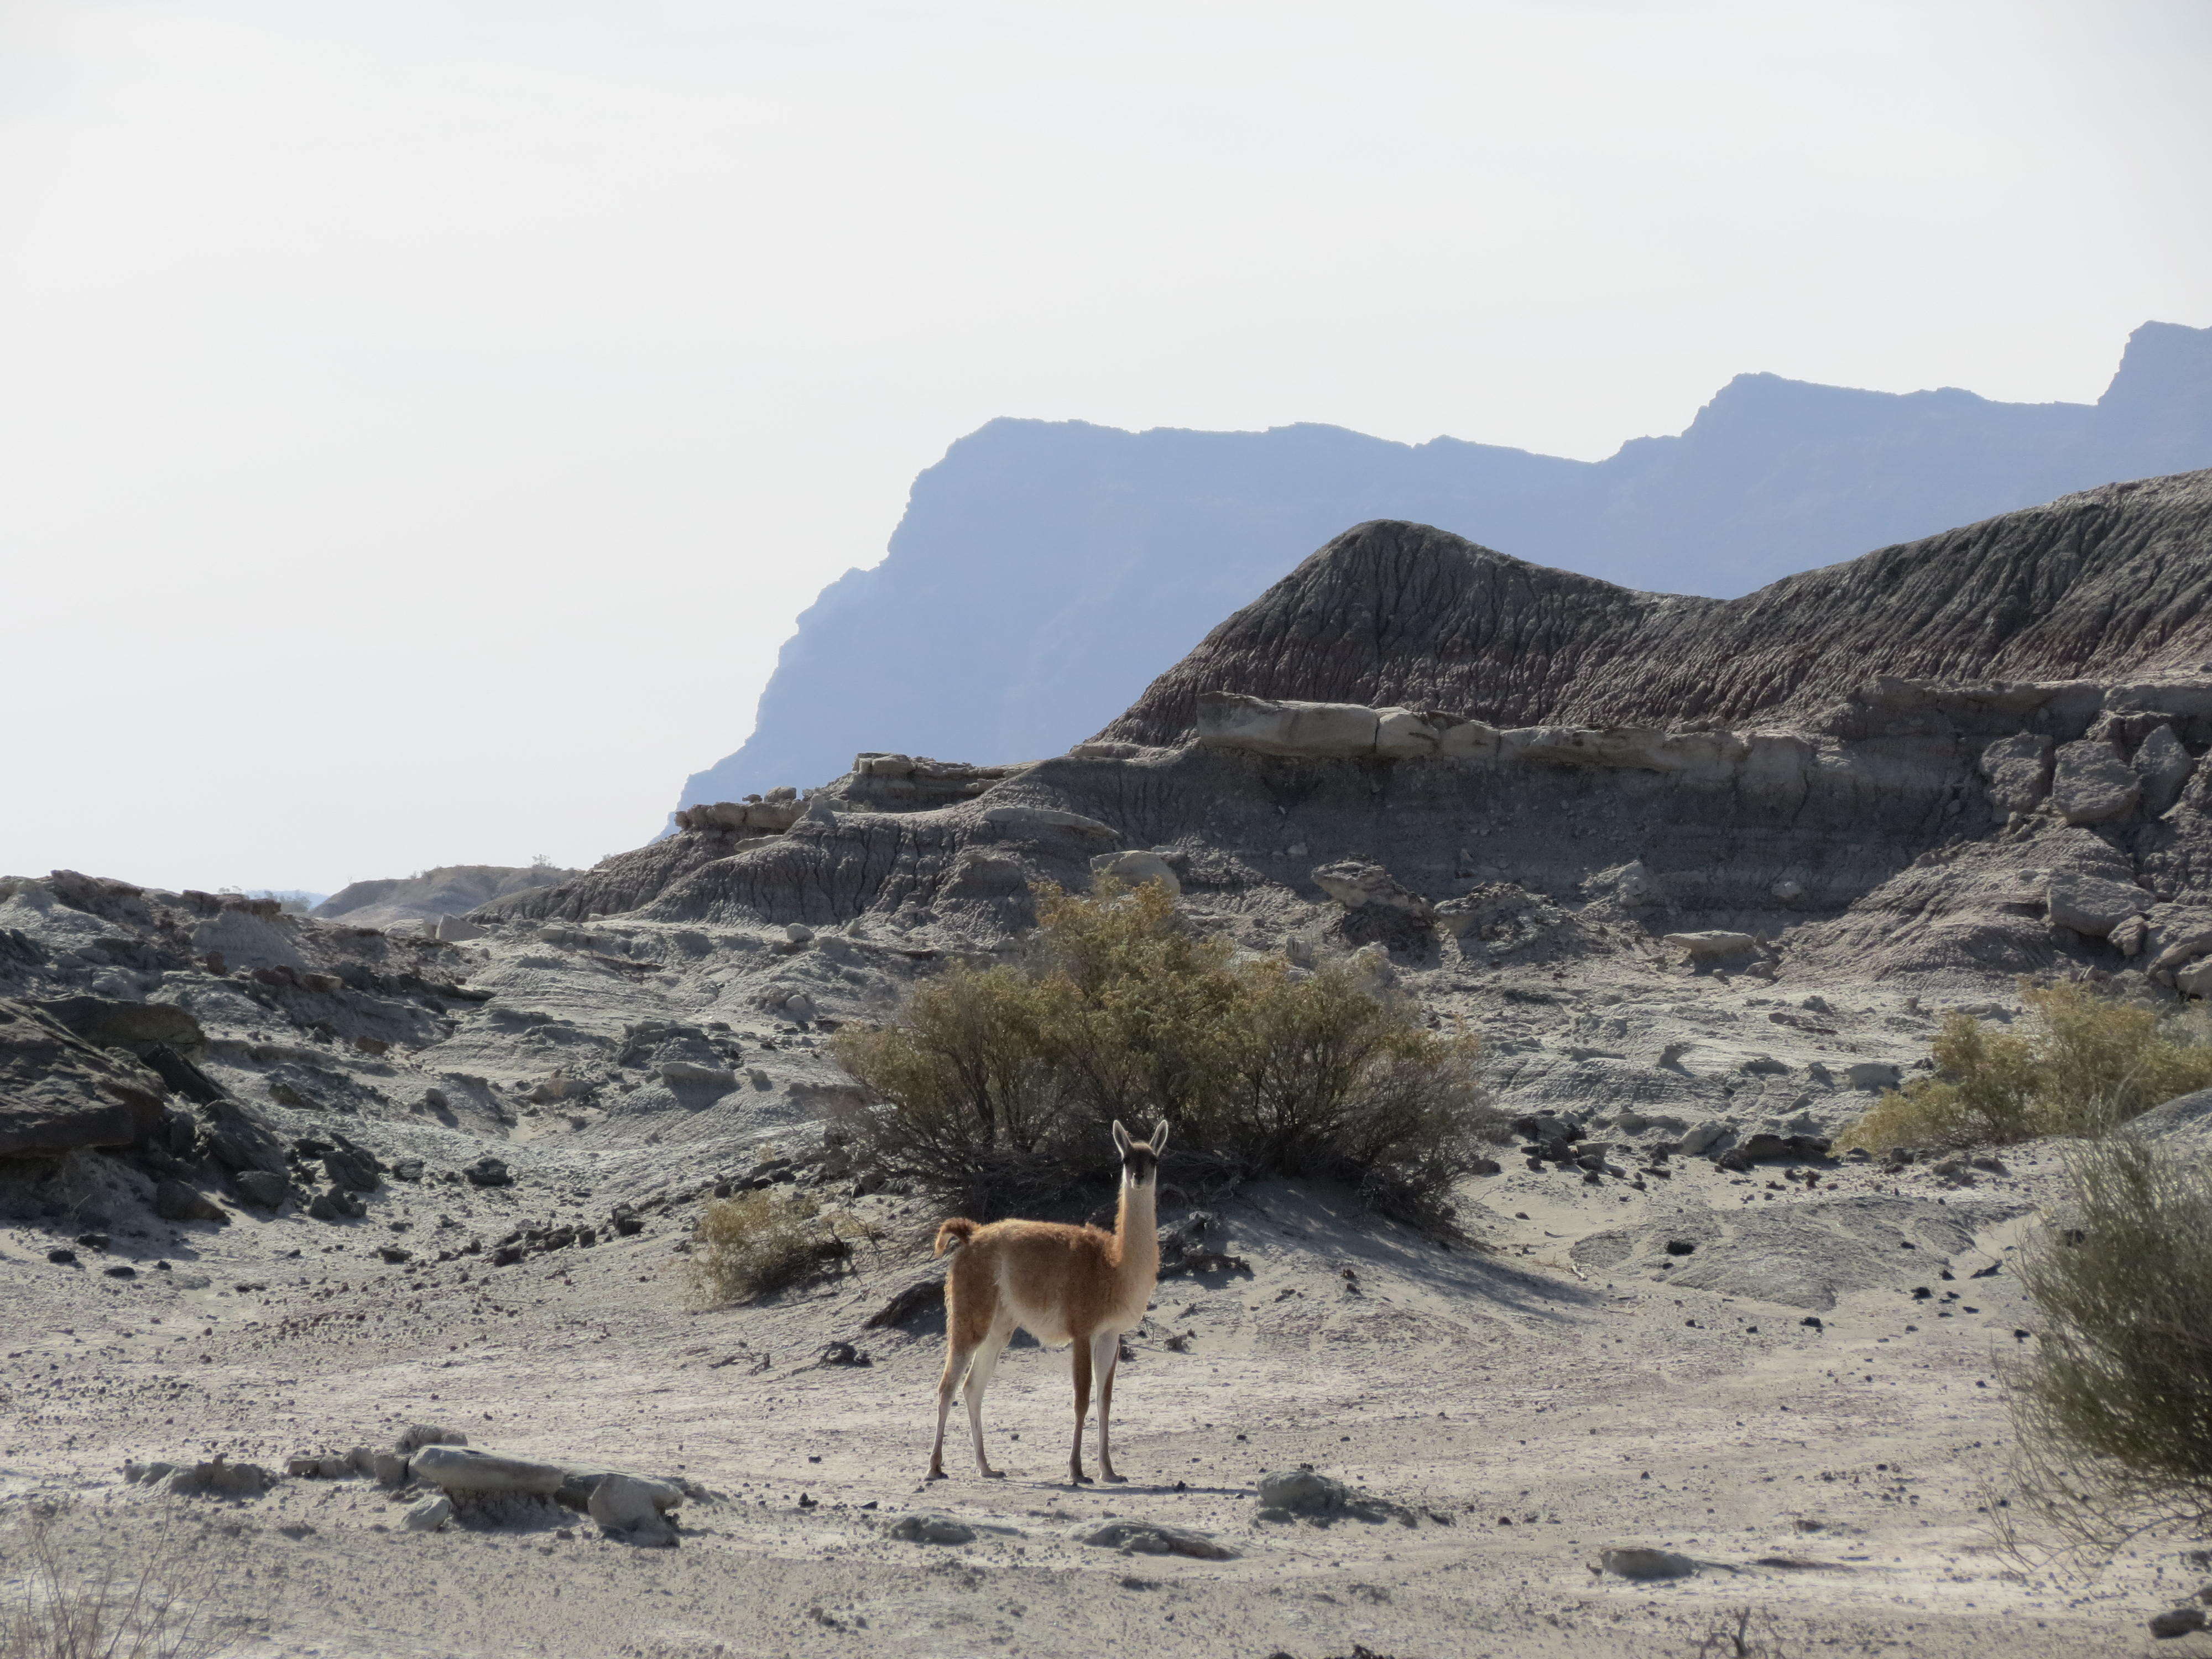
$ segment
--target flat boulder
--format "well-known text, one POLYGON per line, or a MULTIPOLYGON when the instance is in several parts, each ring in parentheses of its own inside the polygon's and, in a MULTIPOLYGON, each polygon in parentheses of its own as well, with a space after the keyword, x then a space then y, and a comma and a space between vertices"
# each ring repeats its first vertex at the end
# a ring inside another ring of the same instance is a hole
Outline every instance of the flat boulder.
POLYGON ((1717 960, 1756 950, 1759 941, 1753 934, 1725 930, 1702 930, 1669 933, 1662 937, 1662 944, 1684 951, 1692 960, 1717 960))
POLYGON ((1102 1523, 1086 1523, 1074 1529, 1074 1540, 1087 1546, 1116 1549, 1126 1554, 1167 1555, 1174 1554, 1209 1560, 1238 1559, 1238 1552, 1218 1543, 1203 1532, 1167 1522, 1132 1519, 1110 1519, 1102 1523))
POLYGON ((2153 896, 2130 884, 2071 872, 2057 872, 2048 879, 2047 899, 2049 921, 2089 938, 2107 938, 2120 924, 2151 908, 2153 896))
POLYGON ((408 1468, 413 1478, 434 1485, 451 1496, 474 1497, 498 1494, 526 1494, 550 1498, 558 1493, 569 1476, 562 1466, 464 1447, 433 1444, 414 1452, 408 1468))
POLYGON ((2051 807, 2067 823, 2076 826, 2112 822, 2130 816, 2142 798, 2142 779, 2106 741, 2086 738, 2061 746, 2057 750, 2050 797, 2051 807))
POLYGON ((1429 900, 1407 889, 1380 865, 1349 859, 1316 867, 1310 872, 1312 880, 1329 898, 1352 910, 1371 905, 1400 911, 1419 921, 1427 921, 1435 915, 1435 908, 1429 900))

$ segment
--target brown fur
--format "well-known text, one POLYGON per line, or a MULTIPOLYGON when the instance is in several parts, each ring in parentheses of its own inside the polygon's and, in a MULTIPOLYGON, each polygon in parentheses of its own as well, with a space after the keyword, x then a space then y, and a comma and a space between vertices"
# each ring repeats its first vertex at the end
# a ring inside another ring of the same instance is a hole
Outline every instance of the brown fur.
POLYGON ((1080 1444, 1095 1376, 1099 1382, 1099 1461, 1103 1479, 1119 1481, 1111 1464, 1109 1427, 1113 1382, 1121 1334, 1141 1323, 1158 1277, 1157 1163, 1167 1125, 1158 1126, 1150 1142, 1132 1141, 1117 1122, 1115 1139, 1122 1156, 1123 1178, 1115 1231, 1029 1220, 1010 1220, 983 1226, 965 1218, 947 1219, 937 1231, 935 1253, 951 1256, 945 1285, 948 1353, 939 1390, 939 1419, 929 1475, 941 1479, 944 1431, 953 1395, 966 1376, 966 1397, 979 1472, 986 1478, 998 1478, 983 1453, 981 1401, 1000 1354, 1018 1325, 1046 1344, 1072 1343, 1076 1412, 1071 1480, 1084 1483, 1080 1444))

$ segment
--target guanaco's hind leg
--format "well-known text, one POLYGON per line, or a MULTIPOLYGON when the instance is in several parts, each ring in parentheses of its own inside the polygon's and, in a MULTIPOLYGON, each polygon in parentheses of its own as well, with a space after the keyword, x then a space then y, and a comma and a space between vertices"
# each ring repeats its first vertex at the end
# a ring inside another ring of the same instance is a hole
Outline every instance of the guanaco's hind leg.
POLYGON ((999 1358, 1012 1334, 1013 1322, 1008 1318, 993 1326, 976 1351, 968 1371, 965 1396, 975 1458, 980 1474, 986 1479, 1003 1478, 1001 1473, 990 1468, 986 1456, 981 1424, 981 1404, 999 1358))
POLYGON ((970 1370, 971 1361, 979 1343, 958 1344, 954 1332, 948 1329, 948 1352, 939 1389, 939 1406, 936 1434, 927 1478, 932 1480, 945 1479, 942 1461, 945 1426, 952 1398, 959 1387, 963 1376, 970 1370))
MULTIPOLYGON (((1090 1344, 1091 1369, 1099 1380, 1098 1456, 1102 1477, 1106 1482, 1122 1483, 1127 1480, 1115 1472, 1110 1457, 1109 1424, 1114 1380, 1118 1364, 1121 1340, 1119 1333, 1109 1331, 1093 1337, 1090 1344)), ((1079 1443, 1081 1424, 1079 1419, 1078 1435, 1079 1443)))

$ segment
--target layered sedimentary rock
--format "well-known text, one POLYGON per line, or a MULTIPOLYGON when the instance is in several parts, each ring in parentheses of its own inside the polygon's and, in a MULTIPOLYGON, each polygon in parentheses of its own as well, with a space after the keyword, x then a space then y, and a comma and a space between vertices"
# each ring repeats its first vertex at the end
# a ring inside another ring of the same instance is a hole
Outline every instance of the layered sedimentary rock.
MULTIPOLYGON (((1173 744, 1196 732, 1200 693, 1448 711, 1498 725, 1626 726, 1705 720, 1804 724, 1881 678, 1944 683, 2160 680, 2197 673, 2211 656, 2212 471, 2105 487, 1785 580, 1732 602, 1644 593, 1510 557, 1427 526, 1380 520, 1348 530, 1212 634, 1101 734, 1102 740, 1173 744)), ((1991 720, 2024 693, 1994 687, 1987 699, 1991 720)))
POLYGON ((2203 951, 2164 959, 2212 915, 2212 674, 2203 602, 2212 570, 2212 473, 2102 489, 1863 558, 1729 603, 1640 594, 1511 560, 1420 526, 1372 524, 1346 533, 1215 633, 1101 738, 1023 769, 937 769, 964 798, 942 808, 883 792, 917 774, 906 757, 861 756, 848 775, 781 808, 787 830, 751 835, 753 806, 694 808, 682 833, 559 887, 502 902, 498 911, 574 918, 623 910, 659 921, 832 923, 866 915, 1001 938, 1031 921, 1030 885, 1158 860, 1185 894, 1261 905, 1269 894, 1344 907, 1394 951, 1414 936, 1382 912, 1452 935, 1464 954, 1614 948, 1597 941, 1728 937, 1728 957, 1788 936, 1780 963, 1826 962, 1828 971, 2015 973, 2102 952, 2174 979, 2203 951))

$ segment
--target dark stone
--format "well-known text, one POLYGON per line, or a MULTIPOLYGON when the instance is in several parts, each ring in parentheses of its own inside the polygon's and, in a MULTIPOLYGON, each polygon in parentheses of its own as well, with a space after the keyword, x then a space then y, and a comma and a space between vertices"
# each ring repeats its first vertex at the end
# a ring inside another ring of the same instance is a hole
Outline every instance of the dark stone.
POLYGON ((127 1264, 116 1264, 103 1269, 104 1276, 121 1279, 134 1279, 137 1274, 135 1267, 127 1264))
POLYGON ((289 1190, 289 1183, 283 1175, 258 1170, 240 1171, 234 1179, 234 1185, 245 1200, 262 1208, 274 1210, 283 1204, 289 1190))
POLYGON ((1694 1253, 1698 1247, 1693 1241, 1675 1239, 1667 1241, 1664 1248, 1667 1254, 1672 1256, 1686 1256, 1694 1253))
POLYGON ((2149 1632, 2155 1638, 2164 1639, 2176 1638, 2207 1628, 2207 1614, 2202 1607, 2183 1607, 2156 1615, 2148 1621, 2149 1632))
POLYGON ((105 1251, 110 1243, 110 1236, 103 1232, 95 1231, 80 1235, 75 1242, 79 1245, 89 1249, 105 1251))
POLYGON ((322 1158, 325 1174, 334 1186, 349 1192, 367 1192, 377 1190, 380 1184, 377 1161, 371 1156, 356 1148, 335 1147, 322 1158))
POLYGON ((219 1204, 192 1188, 175 1180, 164 1180, 157 1183, 153 1196, 153 1209, 159 1218, 173 1221, 204 1220, 227 1224, 231 1217, 219 1204))
POLYGON ((79 1259, 75 1251, 64 1248, 57 1248, 47 1252, 46 1260, 54 1265, 76 1266, 79 1259))
POLYGON ((378 1248, 378 1255, 384 1262, 392 1265, 404 1264, 412 1259, 412 1253, 405 1249, 393 1245, 384 1245, 378 1248))
POLYGON ((0 1000, 0 1158, 56 1155, 81 1148, 129 1146, 161 1125, 164 1115, 163 1088, 159 1078, 128 1056, 109 1053, 82 1039, 49 1015, 26 1004, 0 1000))
POLYGON ((481 1187, 502 1187, 511 1184, 511 1176, 507 1164, 501 1159, 488 1154, 463 1168, 462 1174, 471 1184, 481 1187))

